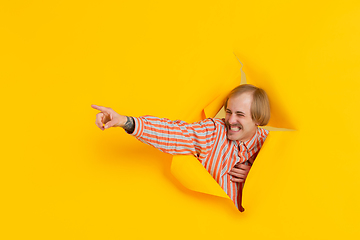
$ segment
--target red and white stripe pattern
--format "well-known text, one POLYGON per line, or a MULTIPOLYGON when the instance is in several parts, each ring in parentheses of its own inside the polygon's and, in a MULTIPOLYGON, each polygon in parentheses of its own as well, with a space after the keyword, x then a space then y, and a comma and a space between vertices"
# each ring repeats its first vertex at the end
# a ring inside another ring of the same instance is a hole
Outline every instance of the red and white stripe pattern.
POLYGON ((144 116, 138 118, 134 117, 135 125, 135 129, 132 134, 139 140, 152 146, 166 153, 174 155, 182 154, 185 155, 194 155, 203 165, 233 201, 239 209, 238 199, 239 183, 230 182, 230 175, 227 174, 234 166, 237 162, 243 163, 259 152, 268 134, 267 130, 258 127, 256 134, 249 140, 244 142, 228 140, 226 133, 226 127, 224 119, 214 119, 210 118, 191 124, 178 120, 174 121, 164 118, 159 118, 151 116, 144 116))

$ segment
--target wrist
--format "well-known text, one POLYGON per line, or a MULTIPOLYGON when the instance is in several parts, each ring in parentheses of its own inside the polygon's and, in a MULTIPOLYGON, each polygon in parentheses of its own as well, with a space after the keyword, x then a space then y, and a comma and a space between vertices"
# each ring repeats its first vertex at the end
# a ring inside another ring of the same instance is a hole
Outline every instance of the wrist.
POLYGON ((127 116, 121 115, 120 114, 120 118, 118 119, 120 119, 118 124, 116 124, 116 127, 120 127, 124 128, 124 127, 126 124, 127 120, 127 116))
POLYGON ((128 116, 125 116, 126 120, 125 124, 122 126, 127 133, 132 134, 134 132, 135 128, 135 122, 133 118, 128 116))

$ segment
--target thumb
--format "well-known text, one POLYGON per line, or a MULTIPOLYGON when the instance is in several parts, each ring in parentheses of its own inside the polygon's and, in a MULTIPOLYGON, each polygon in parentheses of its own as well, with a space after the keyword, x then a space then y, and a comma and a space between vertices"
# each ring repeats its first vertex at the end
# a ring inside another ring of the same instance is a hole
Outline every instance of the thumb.
POLYGON ((104 127, 106 129, 110 128, 111 127, 112 127, 117 124, 117 120, 116 119, 112 119, 112 120, 106 123, 104 127))

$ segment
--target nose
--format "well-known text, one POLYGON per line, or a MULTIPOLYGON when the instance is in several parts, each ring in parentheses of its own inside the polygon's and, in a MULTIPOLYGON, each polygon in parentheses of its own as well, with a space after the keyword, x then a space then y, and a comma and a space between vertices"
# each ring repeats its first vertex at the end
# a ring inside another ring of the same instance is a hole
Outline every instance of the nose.
POLYGON ((231 125, 236 123, 236 118, 232 113, 229 117, 228 121, 229 125, 230 123, 231 125))

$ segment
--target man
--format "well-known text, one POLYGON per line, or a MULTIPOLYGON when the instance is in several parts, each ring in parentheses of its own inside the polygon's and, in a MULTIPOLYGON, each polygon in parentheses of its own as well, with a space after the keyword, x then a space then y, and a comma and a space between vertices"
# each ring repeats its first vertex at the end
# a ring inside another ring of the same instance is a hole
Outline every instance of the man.
POLYGON ((121 115, 109 108, 93 105, 91 106, 100 111, 97 115, 96 120, 96 124, 102 131, 111 127, 121 127, 141 141, 150 145, 164 152, 172 154, 183 154, 194 155, 203 165, 224 190, 233 201, 240 211, 244 211, 241 205, 241 199, 242 185, 246 178, 251 166, 268 134, 268 131, 257 127, 268 124, 270 116, 270 110, 269 101, 265 91, 250 84, 245 84, 239 86, 232 90, 226 100, 224 106, 226 113, 225 119, 220 119, 210 118, 191 124, 181 121, 173 121, 163 118, 162 119, 150 116, 145 116, 137 118, 121 115))

